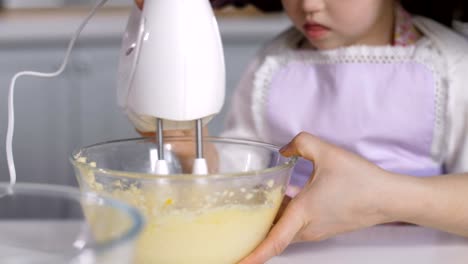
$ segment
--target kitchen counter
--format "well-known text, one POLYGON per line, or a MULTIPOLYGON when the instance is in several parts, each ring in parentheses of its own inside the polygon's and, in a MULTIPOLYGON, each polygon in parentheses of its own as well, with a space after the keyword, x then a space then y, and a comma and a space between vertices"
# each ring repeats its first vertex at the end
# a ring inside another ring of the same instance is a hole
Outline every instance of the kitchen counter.
MULTIPOLYGON (((385 225, 370 228, 336 237, 322 242, 295 244, 290 246, 282 255, 274 258, 267 264, 361 264, 365 263, 380 264, 415 264, 419 263, 430 264, 468 264, 468 239, 459 237, 435 230, 414 226, 397 226, 385 225)), ((72 237, 80 222, 66 221, 23 221, 19 222, 5 221, 0 221, 0 243, 12 235, 33 232, 43 234, 42 239, 50 232, 58 232, 63 235, 63 241, 47 241, 52 244, 73 241, 72 237)))
POLYGON ((380 264, 414 264, 418 263, 431 264, 464 264, 468 263, 468 239, 455 236, 442 232, 430 229, 410 225, 399 226, 385 225, 370 228, 355 232, 338 236, 325 241, 312 243, 304 243, 291 245, 282 255, 267 263, 270 264, 309 264, 313 263, 336 264, 361 264, 365 263, 380 264))

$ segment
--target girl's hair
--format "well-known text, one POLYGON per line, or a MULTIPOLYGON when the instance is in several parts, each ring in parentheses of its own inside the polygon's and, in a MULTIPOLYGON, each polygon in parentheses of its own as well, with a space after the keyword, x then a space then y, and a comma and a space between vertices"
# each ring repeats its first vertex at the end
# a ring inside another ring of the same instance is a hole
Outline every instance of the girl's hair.
MULTIPOLYGON (((428 17, 448 26, 451 26, 454 19, 460 20, 468 23, 468 0, 400 0, 402 6, 412 14, 428 17)), ((282 10, 281 0, 229 0, 237 6, 241 6, 249 3, 266 12, 273 12, 282 10)))
POLYGON ((221 7, 222 6, 226 4, 231 4, 237 7, 243 7, 248 4, 252 4, 253 5, 260 10, 264 11, 265 12, 275 12, 282 11, 283 9, 281 0, 211 0, 211 2, 215 4, 219 2, 221 7))
POLYGON ((468 22, 468 0, 400 0, 403 7, 412 14, 419 15, 431 18, 439 22, 448 26, 451 26, 454 19, 463 21, 468 22))

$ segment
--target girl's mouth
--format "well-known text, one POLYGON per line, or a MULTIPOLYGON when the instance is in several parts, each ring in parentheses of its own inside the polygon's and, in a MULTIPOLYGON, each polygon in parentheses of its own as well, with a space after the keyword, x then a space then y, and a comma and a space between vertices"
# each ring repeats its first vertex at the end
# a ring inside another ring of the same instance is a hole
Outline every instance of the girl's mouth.
POLYGON ((309 22, 304 24, 303 28, 307 36, 312 39, 319 39, 325 36, 330 30, 331 29, 327 27, 317 23, 313 23, 309 22))

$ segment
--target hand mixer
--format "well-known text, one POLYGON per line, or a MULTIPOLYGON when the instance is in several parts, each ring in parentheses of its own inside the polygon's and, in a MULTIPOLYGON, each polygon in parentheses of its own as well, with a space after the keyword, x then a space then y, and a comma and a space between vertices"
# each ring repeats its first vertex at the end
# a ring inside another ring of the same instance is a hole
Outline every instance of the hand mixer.
POLYGON ((168 174, 168 167, 164 155, 163 130, 186 129, 196 128, 196 157, 193 168, 193 174, 207 174, 207 166, 203 154, 202 127, 223 107, 225 92, 225 71, 224 58, 221 40, 216 20, 208 0, 148 0, 141 11, 136 7, 132 10, 124 36, 120 58, 118 89, 118 102, 138 129, 143 132, 155 131, 158 148, 158 159, 156 166, 156 174, 168 174))
MULTIPOLYGON (((202 126, 221 110, 224 101, 225 85, 225 69, 222 45, 217 23, 208 0, 147 0, 142 12, 134 6, 124 36, 120 58, 118 84, 118 102, 125 110, 136 127, 142 131, 157 131, 158 159, 155 172, 159 174, 168 174, 168 167, 164 157, 163 130, 196 128, 196 157, 193 169, 193 174, 207 174, 208 170, 203 154, 202 126)), ((105 4, 108 0, 98 0, 95 6, 78 28, 69 43, 64 60, 57 71, 49 73, 29 71, 18 72, 12 79, 9 87, 8 108, 8 127, 6 139, 6 151, 11 183, 16 183, 16 173, 12 148, 14 129, 14 91, 16 82, 21 76, 54 77, 59 75, 65 70, 69 56, 80 33, 99 8, 105 4)))

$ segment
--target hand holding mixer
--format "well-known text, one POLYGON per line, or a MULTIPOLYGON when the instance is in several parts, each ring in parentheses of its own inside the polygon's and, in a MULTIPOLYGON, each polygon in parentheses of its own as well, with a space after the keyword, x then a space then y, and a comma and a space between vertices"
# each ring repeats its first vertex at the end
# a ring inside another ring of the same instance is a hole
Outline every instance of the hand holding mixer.
MULTIPOLYGON (((193 169, 193 174, 207 174, 207 166, 203 156, 202 127, 223 107, 225 88, 225 69, 222 45, 217 23, 208 0, 147 0, 142 11, 135 6, 132 11, 124 35, 120 58, 117 95, 119 104, 126 112, 136 128, 143 132, 156 131, 156 141, 158 145, 158 159, 155 172, 159 174, 169 174, 168 167, 164 157, 164 149, 163 130, 196 128, 196 157, 193 169)), ((105 4, 108 0, 99 0, 90 13, 75 32, 69 44, 63 63, 57 71, 48 73, 26 71, 17 73, 11 81, 8 105, 9 110, 6 148, 11 184, 17 180, 12 150, 12 145, 14 126, 14 88, 17 79, 22 76, 55 77, 64 71, 71 51, 82 30, 98 9, 105 4)))

